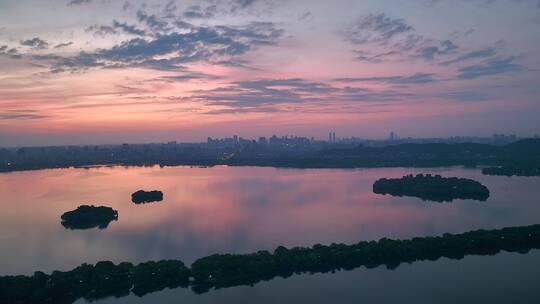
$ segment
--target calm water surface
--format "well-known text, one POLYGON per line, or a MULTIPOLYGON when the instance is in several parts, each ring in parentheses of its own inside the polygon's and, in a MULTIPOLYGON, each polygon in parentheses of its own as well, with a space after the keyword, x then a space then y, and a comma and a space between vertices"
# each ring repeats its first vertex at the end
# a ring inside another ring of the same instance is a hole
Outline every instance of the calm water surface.
MULTIPOLYGON (((197 258, 216 253, 245 253, 263 249, 272 250, 278 246, 306 246, 336 242, 350 243, 384 237, 401 238, 465 231, 483 228, 488 229, 540 223, 540 178, 532 178, 483 176, 479 170, 458 168, 424 169, 396 168, 345 170, 313 169, 307 170, 243 167, 192 168, 188 167, 101 167, 86 169, 60 169, 0 174, 0 274, 29 274, 35 271, 68 270, 84 262, 92 263, 102 260, 138 262, 163 259, 180 259, 189 264, 197 258), (399 177, 412 173, 428 173, 473 178, 490 187, 491 197, 485 202, 459 200, 449 203, 426 202, 415 198, 398 198, 373 194, 371 188, 374 181, 382 177, 399 177), (81 204, 107 205, 119 210, 119 220, 111 223, 107 229, 67 230, 59 223, 62 212, 74 209, 81 204), (130 201, 130 194, 139 189, 164 191, 164 202, 137 206, 130 201)), ((264 282, 251 287, 237 287, 196 295, 188 289, 167 290, 140 298, 132 296, 119 299, 104 299, 102 303, 213 303, 217 302, 264 303, 300 302, 325 303, 336 301, 346 303, 370 302, 473 303, 488 301, 492 303, 538 303, 540 299, 540 251, 533 251, 526 255, 505 253, 489 257, 468 257, 460 261, 442 259, 438 261, 401 265, 397 270, 387 270, 383 267, 330 274, 304 275, 264 282)))

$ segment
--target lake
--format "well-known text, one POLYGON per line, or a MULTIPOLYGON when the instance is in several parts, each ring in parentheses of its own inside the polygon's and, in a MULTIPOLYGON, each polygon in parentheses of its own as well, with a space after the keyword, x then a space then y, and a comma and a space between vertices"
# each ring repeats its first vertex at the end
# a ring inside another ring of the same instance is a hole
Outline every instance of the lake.
MULTIPOLYGON (((479 169, 449 168, 303 169, 284 169, 253 167, 214 167, 210 168, 168 167, 105 167, 58 169, 8 173, 0 174, 0 275, 29 274, 35 271, 68 270, 85 262, 92 263, 102 260, 138 262, 166 259, 181 259, 188 265, 198 258, 216 253, 247 253, 259 250, 272 250, 278 246, 310 246, 314 244, 349 243, 386 237, 403 238, 535 224, 540 223, 540 178, 484 176, 479 169), (491 195, 487 201, 457 200, 451 203, 426 202, 416 198, 383 196, 372 193, 372 182, 383 177, 398 177, 413 173, 427 173, 470 178, 480 181, 490 189, 491 195), (67 230, 60 223, 60 215, 82 204, 107 205, 119 211, 119 218, 105 229, 67 230), (164 191, 164 201, 136 206, 131 201, 131 194, 139 189, 164 191)), ((308 302, 314 303, 403 302, 436 303, 537 303, 540 296, 537 286, 540 281, 540 251, 534 250, 527 254, 505 253, 494 256, 470 256, 458 261, 446 259, 402 265, 393 271, 382 267, 339 272, 332 274, 299 275, 257 284, 253 287, 233 287, 198 295, 187 289, 166 290, 139 298, 133 296, 104 299, 97 303, 214 303, 218 302, 259 303, 308 302)))

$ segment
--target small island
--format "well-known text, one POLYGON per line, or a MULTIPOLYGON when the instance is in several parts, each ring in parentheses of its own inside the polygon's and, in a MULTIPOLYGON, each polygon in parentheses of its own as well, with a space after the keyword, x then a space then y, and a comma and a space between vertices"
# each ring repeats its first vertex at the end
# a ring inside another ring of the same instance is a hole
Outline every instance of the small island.
POLYGON ((155 202, 158 202, 163 200, 163 192, 155 190, 153 191, 148 191, 140 190, 132 194, 132 202, 136 204, 155 202))
POLYGON ((69 211, 64 213, 61 217, 63 226, 68 229, 89 229, 97 227, 101 229, 105 229, 111 221, 116 221, 118 218, 118 212, 110 207, 100 206, 99 207, 91 205, 81 205, 75 210, 69 211))
POLYGON ((423 200, 439 202, 450 202, 456 199, 469 199, 482 201, 486 201, 489 197, 490 193, 488 188, 480 183, 470 179, 453 177, 449 178, 443 177, 439 175, 421 174, 415 175, 409 175, 396 179, 389 179, 385 178, 377 180, 373 186, 373 192, 379 194, 397 196, 408 196, 421 198, 423 200))

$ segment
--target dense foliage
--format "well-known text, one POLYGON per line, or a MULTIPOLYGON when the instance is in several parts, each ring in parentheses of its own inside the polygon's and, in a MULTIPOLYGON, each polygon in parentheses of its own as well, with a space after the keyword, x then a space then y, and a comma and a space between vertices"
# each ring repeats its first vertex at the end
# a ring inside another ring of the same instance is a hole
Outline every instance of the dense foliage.
POLYGON ((153 191, 148 191, 140 190, 132 194, 132 202, 136 203, 137 204, 153 202, 158 202, 163 200, 163 193, 160 191, 155 190, 153 191))
POLYGON ((393 240, 384 238, 378 241, 363 241, 353 245, 333 244, 329 246, 317 245, 305 248, 298 247, 289 249, 279 246, 273 253, 265 251, 249 254, 217 254, 202 258, 194 262, 189 270, 181 261, 164 261, 143 263, 135 266, 129 263, 114 264, 108 261, 98 263, 94 266, 85 264, 66 272, 56 271, 49 275, 38 271, 31 276, 0 276, 0 303, 71 303, 80 298, 94 300, 110 296, 120 297, 127 295, 131 292, 138 296, 167 288, 186 287, 190 285, 194 291, 202 293, 214 288, 252 284, 279 276, 287 277, 293 274, 349 270, 362 266, 370 268, 385 264, 390 270, 402 263, 410 263, 423 260, 436 260, 442 257, 460 259, 467 255, 492 255, 502 251, 526 253, 531 249, 540 249, 540 225, 529 226, 505 228, 497 230, 480 230, 457 234, 447 234, 437 237, 422 237, 405 240, 393 240))
POLYGON ((73 229, 88 229, 96 227, 103 229, 107 227, 110 222, 118 219, 118 212, 110 207, 100 206, 99 207, 91 205, 80 205, 76 210, 65 212, 61 217, 62 221, 62 225, 66 228, 73 229))
POLYGON ((423 200, 427 200, 439 202, 449 202, 455 199, 471 199, 483 201, 487 200, 490 194, 489 189, 485 186, 478 182, 470 179, 452 177, 450 178, 442 177, 439 175, 419 174, 415 176, 408 175, 398 179, 389 179, 385 178, 377 180, 373 186, 373 192, 379 194, 389 194, 393 196, 409 196, 421 198, 423 200))
POLYGON ((525 176, 527 177, 536 176, 540 177, 540 165, 534 164, 523 164, 517 165, 507 165, 500 167, 490 167, 482 169, 482 173, 486 175, 511 176, 525 176))
POLYGON ((49 275, 37 271, 31 276, 10 276, 0 277, 0 303, 72 303, 81 297, 90 300, 94 300, 112 296, 118 297, 125 296, 132 292, 139 296, 166 288, 174 288, 188 285, 189 271, 181 261, 164 261, 143 263, 135 266, 130 263, 121 263, 116 265, 109 261, 102 261, 94 265, 84 264, 70 271, 65 272, 55 271, 49 275))
POLYGON ((187 165, 210 166, 214 165, 291 167, 296 168, 344 168, 373 167, 410 167, 467 166, 485 165, 490 166, 501 166, 517 162, 529 162, 540 166, 540 139, 525 139, 502 146, 472 143, 423 143, 391 144, 384 146, 364 146, 360 144, 319 142, 300 144, 261 145, 250 141, 245 145, 226 147, 216 147, 205 143, 195 144, 159 144, 106 146, 26 147, 15 149, 0 149, 0 172, 7 172, 48 168, 83 167, 98 165, 129 165, 136 166, 157 165, 166 166, 187 165))

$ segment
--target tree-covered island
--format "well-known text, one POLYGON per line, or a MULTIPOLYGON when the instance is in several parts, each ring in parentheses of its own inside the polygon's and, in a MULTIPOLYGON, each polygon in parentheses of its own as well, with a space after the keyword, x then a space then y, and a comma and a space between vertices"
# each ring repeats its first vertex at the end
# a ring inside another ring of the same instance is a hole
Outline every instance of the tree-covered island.
POLYGON ((65 228, 72 229, 88 229, 98 227, 102 229, 106 228, 110 222, 118 219, 118 212, 112 208, 103 206, 81 205, 75 210, 70 211, 66 212, 61 216, 62 224, 65 228))
POLYGON ((408 175, 401 178, 391 179, 383 178, 376 181, 373 186, 373 192, 379 194, 397 196, 408 196, 417 197, 426 200, 440 202, 450 202, 456 199, 470 199, 484 201, 488 199, 490 194, 489 189, 485 186, 478 182, 470 179, 453 177, 447 178, 439 175, 421 174, 415 175, 408 175))
POLYGON ((148 191, 141 190, 134 192, 131 196, 132 198, 132 202, 136 204, 140 204, 154 202, 158 202, 163 200, 163 192, 155 190, 151 191, 148 191))

